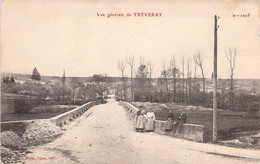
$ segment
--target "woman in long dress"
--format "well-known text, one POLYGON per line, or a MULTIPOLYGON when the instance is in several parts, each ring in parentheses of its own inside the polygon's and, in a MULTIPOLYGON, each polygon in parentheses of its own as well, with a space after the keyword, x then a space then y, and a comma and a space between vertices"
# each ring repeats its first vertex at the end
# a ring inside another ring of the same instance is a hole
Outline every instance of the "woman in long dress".
POLYGON ((153 131, 154 130, 154 126, 155 116, 154 111, 153 113, 151 108, 150 108, 146 115, 147 123, 146 121, 145 130, 148 131, 153 131))
POLYGON ((166 119, 166 123, 165 130, 168 131, 172 130, 173 128, 174 119, 174 115, 172 111, 173 110, 170 110, 166 119))
POLYGON ((136 123, 136 125, 135 125, 137 133, 139 131, 142 131, 142 133, 145 127, 145 125, 146 119, 144 115, 144 111, 142 109, 140 110, 136 113, 136 119, 135 117, 136 123))

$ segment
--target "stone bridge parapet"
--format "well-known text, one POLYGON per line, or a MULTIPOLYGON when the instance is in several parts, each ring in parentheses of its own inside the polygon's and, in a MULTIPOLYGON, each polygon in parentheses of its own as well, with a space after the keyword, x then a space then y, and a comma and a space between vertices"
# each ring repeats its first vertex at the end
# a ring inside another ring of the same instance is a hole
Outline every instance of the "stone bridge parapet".
POLYGON ((29 125, 35 121, 46 120, 44 121, 49 121, 53 123, 58 126, 62 126, 75 119, 80 116, 90 108, 95 105, 97 105, 101 102, 95 101, 94 102, 90 102, 71 110, 48 119, 41 119, 29 120, 13 121, 1 122, 1 132, 6 131, 12 131, 19 135, 21 137, 26 130, 28 126, 29 125))
MULTIPOLYGON (((181 131, 179 134, 175 134, 174 131, 175 131, 174 128, 170 131, 166 131, 165 128, 166 121, 156 120, 155 121, 155 128, 154 132, 161 134, 163 134, 186 139, 198 142, 203 142, 205 141, 204 132, 204 127, 203 125, 189 124, 187 123, 183 124, 183 126, 181 131)), ((120 104, 121 105, 128 111, 130 119, 133 119, 136 113, 139 109, 137 108, 131 104, 130 103, 121 101, 120 104)))

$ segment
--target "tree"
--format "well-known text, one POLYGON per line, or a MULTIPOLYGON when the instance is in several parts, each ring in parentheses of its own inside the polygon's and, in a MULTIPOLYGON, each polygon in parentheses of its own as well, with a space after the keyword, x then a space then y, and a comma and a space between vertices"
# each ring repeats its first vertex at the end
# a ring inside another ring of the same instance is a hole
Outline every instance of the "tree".
POLYGON ((187 101, 191 102, 191 76, 192 72, 190 70, 190 59, 188 56, 187 63, 186 67, 187 71, 186 86, 186 101, 189 102, 187 101))
POLYGON ((230 89, 232 92, 234 88, 233 87, 233 80, 234 74, 235 64, 235 60, 238 52, 236 48, 232 49, 230 47, 227 51, 226 49, 225 52, 227 58, 229 62, 229 66, 230 80, 231 81, 230 85, 230 89))
POLYGON ((178 101, 179 102, 181 102, 181 71, 180 71, 178 72, 177 72, 178 86, 178 95, 177 93, 178 97, 177 95, 178 101))
POLYGON ((51 85, 52 91, 52 95, 54 99, 59 101, 62 100, 64 104, 66 100, 69 101, 70 101, 71 95, 71 90, 67 87, 64 88, 64 86, 61 81, 56 81, 58 82, 54 82, 56 83, 51 85))
POLYGON ((41 80, 41 78, 40 74, 37 69, 36 66, 33 70, 31 77, 32 80, 37 80, 37 81, 41 80))
POLYGON ((232 109, 234 105, 234 93, 233 80, 234 74, 235 64, 235 60, 238 52, 236 48, 231 49, 230 47, 228 50, 225 50, 225 53, 229 63, 229 67, 230 79, 230 94, 232 109))
POLYGON ((6 77, 4 76, 3 75, 2 81, 3 83, 7 83, 6 77))
POLYGON ((182 58, 182 63, 181 61, 182 67, 182 75, 183 79, 182 84, 182 102, 184 102, 184 87, 185 81, 184 76, 185 78, 185 71, 184 73, 185 69, 185 61, 183 56, 182 58))
POLYGON ((109 88, 111 81, 107 75, 96 74, 92 76, 91 81, 92 83, 93 81, 94 86, 93 84, 93 88, 95 92, 96 93, 100 96, 101 100, 101 102, 104 102, 104 92, 109 90, 109 88))
POLYGON ((163 90, 164 82, 165 82, 163 78, 159 78, 157 79, 157 83, 159 86, 160 93, 160 97, 159 102, 162 103, 164 101, 163 96, 163 90))
POLYGON ((81 83, 76 81, 72 83, 71 86, 73 90, 72 96, 72 100, 75 101, 75 97, 76 95, 75 92, 76 94, 76 90, 79 86, 80 88, 81 83))
POLYGON ((125 101, 126 97, 126 79, 124 75, 124 71, 125 71, 127 65, 126 64, 124 60, 120 60, 119 62, 118 60, 118 67, 117 68, 121 71, 122 81, 122 86, 121 95, 121 99, 123 99, 123 97, 125 101))
POLYGON ((161 73, 161 77, 162 76, 165 83, 165 87, 167 94, 167 100, 169 103, 170 97, 169 89, 168 80, 168 71, 166 69, 165 62, 163 65, 163 69, 161 73))
POLYGON ((13 75, 12 75, 10 79, 10 83, 15 83, 15 81, 13 75))
POLYGON ((205 102, 205 80, 204 73, 203 60, 203 56, 201 51, 198 51, 196 55, 194 57, 194 61, 196 65, 198 65, 201 71, 202 78, 203 88, 203 106, 205 102))
POLYGON ((3 83, 15 83, 15 81, 13 75, 10 77, 11 78, 3 76, 3 81, 2 79, 3 83))
POLYGON ((137 70, 136 77, 136 91, 137 93, 135 94, 135 98, 137 97, 138 100, 145 101, 146 99, 145 95, 146 95, 147 88, 148 84, 147 85, 148 81, 148 75, 149 73, 147 68, 146 65, 142 64, 141 63, 137 70))
POLYGON ((54 100, 58 100, 58 101, 62 99, 63 100, 64 100, 63 97, 64 93, 63 95, 63 87, 61 82, 60 81, 56 82, 56 83, 51 85, 52 91, 52 97, 54 100))
POLYGON ((133 102, 134 98, 134 94, 133 81, 134 66, 134 63, 135 59, 133 55, 129 56, 126 58, 127 65, 128 64, 130 66, 131 76, 131 99, 133 102))
POLYGON ((152 99, 153 96, 152 95, 152 86, 153 88, 152 81, 152 76, 154 65, 150 62, 147 63, 149 75, 149 83, 148 88, 150 101, 152 101, 153 97, 152 99))
POLYGON ((65 70, 63 70, 63 76, 61 80, 62 84, 62 96, 64 102, 65 96, 66 82, 65 71, 65 70))
POLYGON ((154 66, 151 62, 148 62, 147 65, 148 66, 149 78, 152 79, 152 75, 154 66))
POLYGON ((95 91, 93 85, 94 84, 86 84, 86 85, 83 83, 82 82, 79 86, 79 91, 80 97, 84 100, 88 100, 86 99, 90 100, 94 100, 96 98, 95 91))
POLYGON ((174 55, 170 61, 170 70, 172 74, 173 80, 173 89, 174 87, 173 96, 173 102, 176 102, 176 76, 179 71, 176 67, 176 62, 175 57, 174 55))
MULTIPOLYGON (((196 98, 197 89, 196 85, 197 87, 196 83, 197 85, 197 73, 196 75, 197 70, 197 66, 195 63, 194 68, 194 72, 193 85, 193 98, 196 98)), ((193 103, 195 103, 194 101, 193 103)))
MULTIPOLYGON (((19 83, 13 83, 9 81, 7 82, 3 82, 1 85, 1 92, 4 93, 11 93, 18 94, 22 89, 22 85, 19 83)), ((3 80, 7 79, 5 78, 5 76, 3 80)))
POLYGON ((50 90, 47 86, 40 83, 36 83, 32 81, 28 80, 23 83, 23 91, 25 92, 21 92, 28 95, 31 97, 35 98, 39 100, 42 100, 48 97, 50 90))

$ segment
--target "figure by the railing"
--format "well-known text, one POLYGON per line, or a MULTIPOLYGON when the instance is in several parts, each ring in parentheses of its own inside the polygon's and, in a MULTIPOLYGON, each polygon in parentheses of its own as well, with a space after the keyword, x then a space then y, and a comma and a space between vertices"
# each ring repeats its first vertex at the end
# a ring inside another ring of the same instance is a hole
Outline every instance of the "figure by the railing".
POLYGON ((146 120, 144 112, 143 106, 140 106, 139 108, 139 112, 138 110, 135 117, 135 125, 137 133, 138 131, 142 131, 143 132, 145 128, 145 124, 146 120))
POLYGON ((149 108, 149 110, 145 116, 147 120, 146 124, 145 125, 145 131, 154 131, 154 127, 155 115, 153 111, 152 113, 152 108, 149 108))
POLYGON ((179 134, 182 128, 184 123, 186 123, 187 117, 185 113, 184 113, 182 109, 180 109, 180 113, 178 117, 178 120, 176 124, 177 126, 176 133, 179 134))
POLYGON ((174 124, 174 114, 172 110, 169 110, 168 116, 167 116, 166 120, 165 131, 169 131, 173 130, 174 124))
MULTIPOLYGON (((205 141, 204 134, 204 125, 186 124, 187 117, 185 113, 180 109, 179 111, 180 113, 177 118, 174 115, 173 111, 169 112, 166 121, 155 120, 154 123, 154 131, 157 133, 164 134, 168 134, 177 137, 185 138, 191 140, 199 142, 201 142, 205 141), (165 132, 165 126, 168 130, 168 132, 165 132), (168 120, 169 125, 166 125, 168 120)), ((148 115, 144 113, 144 107, 140 106, 137 108, 126 102, 123 102, 119 105, 122 105, 128 112, 133 114, 134 118, 136 131, 146 131, 146 123, 148 122, 145 117, 148 115)))

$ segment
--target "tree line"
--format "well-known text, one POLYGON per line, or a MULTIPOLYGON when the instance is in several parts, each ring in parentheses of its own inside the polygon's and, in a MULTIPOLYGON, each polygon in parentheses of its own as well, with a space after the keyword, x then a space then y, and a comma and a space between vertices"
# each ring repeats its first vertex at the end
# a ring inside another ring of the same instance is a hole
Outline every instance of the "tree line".
POLYGON ((36 68, 34 68, 30 77, 31 80, 27 79, 21 83, 16 83, 13 76, 9 77, 3 77, 2 80, 3 84, 1 86, 2 96, 4 92, 5 93, 10 93, 15 94, 20 96, 19 99, 27 99, 27 98, 36 100, 38 104, 72 104, 79 105, 85 103, 89 101, 100 100, 104 103, 105 94, 110 90, 108 90, 112 80, 107 75, 95 74, 86 81, 79 80, 78 78, 67 78, 65 74, 65 69, 62 77, 52 78, 49 80, 42 80, 40 73, 36 68))
MULTIPOLYGON (((133 55, 127 56, 123 59, 119 60, 117 67, 121 74, 121 84, 118 85, 116 94, 118 99, 129 101, 142 101, 159 102, 161 103, 170 102, 191 105, 200 105, 206 107, 212 107, 212 96, 213 88, 209 88, 212 84, 212 79, 205 79, 204 55, 202 51, 198 51, 193 57, 182 58, 178 63, 174 55, 167 63, 164 62, 161 68, 160 76, 157 78, 153 78, 153 71, 154 65, 150 62, 145 63, 143 57, 140 57, 138 64, 133 55), (126 70, 128 66, 130 69, 130 77, 126 77, 126 70)), ((253 109, 259 109, 259 95, 253 95, 237 90, 235 92, 234 83, 234 74, 236 59, 238 52, 237 48, 230 48, 225 51, 226 57, 229 64, 227 69, 229 70, 230 80, 229 89, 226 88, 226 80, 221 79, 217 80, 219 85, 217 94, 218 98, 218 108, 237 111, 253 109), (252 107, 252 103, 257 103, 258 105, 252 107)))

